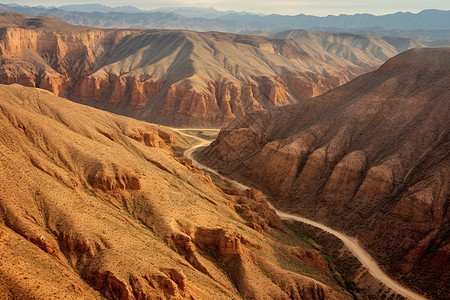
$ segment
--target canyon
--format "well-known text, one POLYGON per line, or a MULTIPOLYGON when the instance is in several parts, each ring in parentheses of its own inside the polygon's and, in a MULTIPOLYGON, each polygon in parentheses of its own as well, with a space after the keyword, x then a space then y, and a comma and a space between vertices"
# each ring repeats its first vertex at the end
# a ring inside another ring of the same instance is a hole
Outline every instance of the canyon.
POLYGON ((0 82, 5 84, 18 83, 26 86, 43 88, 59 96, 134 118, 161 124, 183 126, 206 126, 219 127, 251 112, 306 100, 337 87, 362 74, 376 69, 389 58, 412 47, 423 47, 421 43, 405 38, 386 38, 345 33, 314 32, 299 30, 284 32, 270 36, 241 35, 217 32, 201 32, 173 30, 124 30, 102 29, 71 25, 56 19, 46 18, 31 18, 12 13, 2 13, 0 17, 0 82))
POLYGON ((376 71, 363 75, 340 87, 310 100, 292 105, 253 113, 221 130, 217 139, 197 156, 208 166, 239 179, 249 185, 260 188, 275 199, 275 207, 313 219, 356 236, 369 253, 401 281, 424 292, 433 299, 445 299, 449 292, 447 284, 450 278, 449 227, 450 164, 449 147, 450 48, 429 48, 409 50, 389 60, 376 71))
MULTIPOLYGON (((58 19, 16 14, 0 3, 0 36, 0 253, 0 299, 309 299, 313 300, 354 299, 446 299, 450 292, 450 155, 450 48, 424 48, 430 44, 448 44, 445 33, 422 32, 421 41, 404 36, 352 32, 316 31, 297 29, 244 34, 170 29, 104 29, 68 24, 58 19), (446 37, 431 42, 429 34, 446 37)), ((427 17, 431 11, 416 16, 427 17)))
MULTIPOLYGON (((346 250, 351 252, 354 257, 358 260, 362 267, 360 273, 353 280, 357 279, 358 289, 378 289, 382 291, 374 294, 370 294, 369 297, 384 298, 390 298, 398 296, 413 300, 425 300, 426 298, 406 288, 400 284, 394 279, 385 274, 376 262, 364 249, 359 246, 358 240, 343 233, 335 230, 315 221, 308 219, 276 209, 269 201, 269 205, 282 220, 291 221, 295 221, 312 226, 336 237, 342 242, 346 250), (364 282, 363 277, 367 277, 367 271, 370 275, 369 286, 362 287, 368 283, 364 282), (382 290, 388 290, 387 294, 382 290)), ((193 136, 190 132, 199 132, 203 133, 212 131, 208 129, 190 128, 188 129, 172 128, 184 136, 196 139, 198 143, 185 151, 184 154, 185 157, 192 160, 193 165, 215 176, 224 180, 230 185, 238 189, 245 190, 252 188, 229 178, 224 177, 216 171, 204 165, 196 159, 195 154, 198 149, 208 146, 211 142, 210 140, 200 137, 199 134, 193 136)), ((343 251, 342 247, 339 251, 343 251)))
POLYGON ((184 149, 191 147, 189 139, 170 129, 102 111, 57 97, 45 90, 14 85, 0 85, 0 253, 0 299, 269 299, 353 299, 352 295, 337 280, 324 256, 309 243, 287 227, 268 205, 263 194, 255 189, 241 190, 214 184, 210 176, 181 155, 184 149))

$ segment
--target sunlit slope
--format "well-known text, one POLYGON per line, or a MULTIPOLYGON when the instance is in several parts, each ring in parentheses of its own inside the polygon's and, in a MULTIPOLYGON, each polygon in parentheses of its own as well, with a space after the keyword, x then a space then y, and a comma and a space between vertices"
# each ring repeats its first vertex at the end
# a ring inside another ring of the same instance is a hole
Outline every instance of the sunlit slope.
POLYGON ((359 77, 341 87, 305 102, 251 114, 243 120, 223 129, 214 143, 204 151, 201 157, 208 165, 252 182, 275 196, 280 207, 342 229, 358 237, 374 257, 412 286, 420 288, 437 299, 448 293, 449 263, 449 186, 450 80, 450 48, 416 49, 405 52, 389 60, 376 71, 359 77))
POLYGON ((320 294, 323 299, 351 298, 337 283, 322 256, 282 225, 281 221, 267 205, 262 194, 257 191, 223 191, 212 183, 208 175, 190 165, 189 161, 174 157, 188 144, 178 134, 166 128, 115 115, 59 98, 47 91, 15 85, 8 86, 0 85, 0 253, 0 298, 5 299, 25 298, 48 299, 149 299, 240 299, 244 298, 265 299, 272 296, 282 299, 298 299, 313 298, 320 294))

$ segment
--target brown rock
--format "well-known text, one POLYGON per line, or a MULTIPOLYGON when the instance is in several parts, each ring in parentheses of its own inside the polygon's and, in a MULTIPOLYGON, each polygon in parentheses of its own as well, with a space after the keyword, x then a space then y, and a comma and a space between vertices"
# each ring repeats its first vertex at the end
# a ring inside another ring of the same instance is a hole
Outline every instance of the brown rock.
POLYGON ((450 188, 448 182, 450 166, 449 149, 449 105, 450 51, 446 48, 411 50, 391 59, 377 71, 362 76, 339 88, 313 99, 288 106, 252 114, 222 130, 216 140, 199 155, 204 162, 228 174, 248 180, 265 189, 286 209, 317 219, 355 235, 371 253, 394 274, 396 265, 405 273, 406 282, 437 298, 449 292, 447 288, 442 288, 437 278, 449 276, 448 272, 436 270, 430 262, 435 258, 443 264, 442 269, 448 269, 439 249, 447 249, 449 216, 448 203, 450 188))
POLYGON ((334 168, 323 190, 323 194, 322 199, 329 205, 340 205, 344 204, 346 200, 350 199, 356 192, 361 183, 366 165, 366 158, 364 152, 356 150, 346 155, 334 168))
POLYGON ((221 257, 225 259, 229 259, 236 255, 242 254, 241 241, 241 237, 235 233, 229 232, 221 228, 216 229, 204 228, 197 228, 192 239, 195 244, 201 249, 205 249, 212 248, 217 250, 221 257))
POLYGON ((227 193, 237 196, 236 200, 237 204, 233 205, 236 212, 249 221, 247 223, 248 226, 257 231, 267 231, 271 227, 282 230, 284 230, 284 226, 280 218, 273 209, 269 207, 266 196, 261 191, 253 189, 249 189, 244 191, 236 190, 226 190, 227 193))
POLYGON ((300 259, 303 263, 311 265, 319 269, 323 269, 324 270, 328 267, 328 263, 327 262, 320 253, 316 250, 315 249, 305 250, 299 247, 294 247, 292 248, 291 249, 292 253, 300 259))
POLYGON ((109 270, 104 272, 89 272, 86 276, 88 280, 93 282, 96 287, 100 288, 102 293, 105 297, 113 299, 117 299, 130 300, 134 298, 131 292, 127 287, 126 283, 123 282, 119 279, 113 274, 109 270))
POLYGON ((117 165, 111 167, 107 167, 103 165, 98 165, 91 168, 88 175, 87 179, 90 185, 95 188, 103 191, 124 190, 137 190, 141 189, 141 184, 139 176, 135 172, 128 170, 119 168, 117 165))

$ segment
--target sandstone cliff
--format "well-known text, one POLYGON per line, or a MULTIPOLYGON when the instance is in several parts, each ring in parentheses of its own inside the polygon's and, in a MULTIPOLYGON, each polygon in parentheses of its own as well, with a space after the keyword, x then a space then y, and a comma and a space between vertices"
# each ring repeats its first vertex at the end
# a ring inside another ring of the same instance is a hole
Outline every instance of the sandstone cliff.
POLYGON ((153 122, 181 125, 197 125, 220 126, 248 113, 266 108, 280 106, 311 98, 338 86, 361 74, 375 69, 387 59, 397 54, 399 49, 382 38, 301 31, 303 34, 292 32, 284 37, 269 37, 231 34, 214 32, 204 33, 187 31, 151 30, 106 30, 68 25, 58 20, 43 18, 28 18, 10 13, 0 15, 0 57, 2 61, 0 68, 0 83, 19 83, 27 86, 44 88, 56 94, 97 107, 153 122))
POLYGON ((437 299, 443 299, 450 293, 447 283, 450 279, 449 248, 450 142, 450 48, 410 50, 389 60, 376 71, 359 77, 343 86, 316 98, 290 106, 254 113, 222 130, 214 143, 201 154, 201 158, 208 164, 227 173, 249 181, 277 197, 279 206, 302 215, 306 215, 356 235, 377 259, 401 280, 437 299))
POLYGON ((261 192, 253 190, 244 191, 224 190, 213 184, 209 175, 173 155, 188 145, 180 135, 166 128, 115 115, 59 98, 47 91, 15 85, 0 87, 0 299, 259 299, 351 299, 350 295, 338 284, 323 257, 284 226, 273 210, 269 208, 261 192))

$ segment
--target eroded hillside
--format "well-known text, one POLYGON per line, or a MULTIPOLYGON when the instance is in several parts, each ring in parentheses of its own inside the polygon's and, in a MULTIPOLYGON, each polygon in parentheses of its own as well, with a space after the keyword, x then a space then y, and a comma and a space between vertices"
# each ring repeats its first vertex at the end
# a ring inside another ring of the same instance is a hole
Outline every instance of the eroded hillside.
POLYGON ((321 254, 284 227, 277 215, 268 206, 262 193, 255 190, 240 191, 229 189, 225 192, 211 181, 209 175, 191 166, 190 162, 174 156, 188 144, 180 135, 166 128, 115 115, 59 98, 47 91, 15 85, 0 86, 0 299, 196 299, 351 299, 350 295, 338 284, 321 254))
POLYGON ((357 237, 372 254, 400 279, 438 299, 444 299, 449 293, 447 282, 450 278, 449 252, 450 138, 450 48, 410 50, 389 60, 376 71, 359 77, 341 87, 305 102, 252 114, 222 130, 215 142, 199 156, 210 166, 254 184, 276 197, 278 206, 344 230, 357 237))
POLYGON ((212 32, 204 33, 189 31, 159 30, 106 30, 69 25, 58 20, 45 18, 29 18, 12 13, 0 14, 0 57, 2 61, 0 68, 0 83, 15 83, 49 90, 56 94, 97 107, 145 120, 164 124, 220 126, 248 113, 271 107, 281 106, 308 99, 341 85, 359 75, 375 69, 389 58, 410 47, 421 45, 411 41, 409 46, 399 47, 394 39, 390 40, 363 35, 296 31, 269 37, 212 32))

